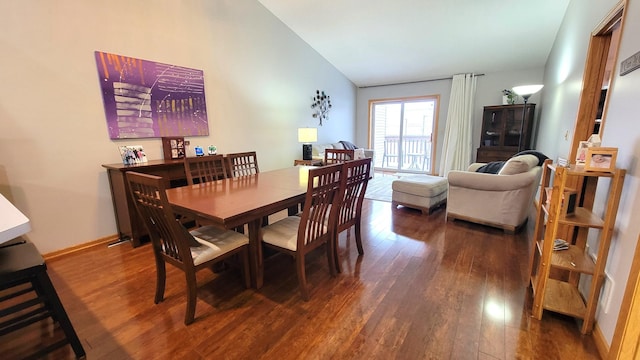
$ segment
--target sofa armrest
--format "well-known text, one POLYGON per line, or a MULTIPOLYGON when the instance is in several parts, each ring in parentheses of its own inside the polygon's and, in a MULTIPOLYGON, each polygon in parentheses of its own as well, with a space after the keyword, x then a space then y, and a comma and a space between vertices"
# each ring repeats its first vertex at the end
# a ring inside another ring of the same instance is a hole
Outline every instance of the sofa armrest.
POLYGON ((454 186, 479 190, 490 191, 495 191, 516 190, 531 185, 536 179, 541 167, 535 167, 527 172, 513 175, 501 175, 463 171, 449 171, 448 176, 449 186, 454 186))

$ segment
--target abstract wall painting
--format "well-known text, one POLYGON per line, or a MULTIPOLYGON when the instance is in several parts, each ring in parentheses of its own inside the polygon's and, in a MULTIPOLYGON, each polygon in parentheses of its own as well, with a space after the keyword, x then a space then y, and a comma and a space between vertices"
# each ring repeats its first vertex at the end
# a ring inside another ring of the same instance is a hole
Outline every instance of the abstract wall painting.
POLYGON ((203 70, 199 70, 96 51, 95 56, 102 92, 109 135, 111 139, 146 138, 177 136, 209 136, 209 130, 205 99, 203 70))

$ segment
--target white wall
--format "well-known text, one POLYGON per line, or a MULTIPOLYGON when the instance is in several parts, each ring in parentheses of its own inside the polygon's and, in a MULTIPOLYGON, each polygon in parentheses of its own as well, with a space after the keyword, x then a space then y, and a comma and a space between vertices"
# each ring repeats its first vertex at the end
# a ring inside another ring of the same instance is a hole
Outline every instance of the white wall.
MULTIPOLYGON (((637 104, 640 97, 640 69, 622 77, 618 75, 620 62, 640 50, 640 40, 637 36, 640 31, 640 0, 629 0, 626 9, 626 18, 623 27, 618 60, 609 92, 610 98, 603 139, 603 146, 618 147, 617 167, 627 169, 622 198, 620 203, 607 265, 606 272, 613 280, 610 300, 599 302, 596 321, 607 341, 611 343, 629 271, 640 230, 640 224, 637 220, 640 208, 638 160, 640 156, 640 131, 637 122, 637 104)), ((614 0, 572 0, 569 6, 546 67, 544 82, 545 88, 542 101, 545 105, 541 114, 542 119, 538 147, 552 156, 564 156, 568 154, 582 87, 582 80, 590 34, 618 1, 614 0), (566 131, 570 132, 567 140, 563 139, 566 131)), ((596 198, 596 211, 602 211, 605 204, 604 191, 608 191, 608 181, 600 181, 596 198)))
POLYGON ((293 159, 301 157, 301 146, 297 141, 297 127, 316 126, 310 107, 316 89, 324 90, 331 96, 333 107, 325 124, 319 131, 319 141, 354 140, 356 87, 256 1, 250 0, 165 0, 143 1, 115 0, 102 2, 65 0, 0 1, 0 43, 2 50, 0 101, 0 191, 31 219, 33 229, 27 236, 43 254, 116 234, 116 228, 106 171, 100 165, 121 162, 117 146, 138 144, 143 145, 149 159, 162 159, 162 146, 159 139, 113 141, 109 139, 94 56, 96 50, 204 70, 210 136, 189 138, 193 146, 215 144, 221 153, 257 150, 261 171, 293 165, 293 159))
MULTIPOLYGON (((438 119, 438 130, 436 147, 437 154, 441 151, 447 117, 452 81, 448 79, 435 81, 363 88, 358 89, 356 110, 356 143, 360 146, 368 146, 372 140, 366 137, 369 133, 369 101, 373 100, 406 97, 432 95, 440 95, 440 101, 438 119)), ((479 146, 483 107, 485 106, 502 104, 502 90, 521 85, 542 83, 544 68, 537 68, 495 73, 489 73, 478 77, 476 92, 476 100, 474 114, 473 139, 471 159, 476 159, 476 151, 479 146)), ((535 94, 529 99, 529 103, 538 103, 541 94, 535 94)), ((434 168, 436 172, 439 167, 439 156, 437 156, 434 168)), ((535 113, 539 114, 538 106, 535 113)), ((519 103, 523 103, 521 97, 519 103)))

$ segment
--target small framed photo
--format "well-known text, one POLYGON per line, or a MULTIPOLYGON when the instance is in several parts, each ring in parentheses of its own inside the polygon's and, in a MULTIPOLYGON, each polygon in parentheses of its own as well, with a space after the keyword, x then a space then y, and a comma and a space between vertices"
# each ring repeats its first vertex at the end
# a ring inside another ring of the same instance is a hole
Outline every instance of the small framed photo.
POLYGON ((587 149, 585 166, 585 170, 590 171, 611 171, 615 170, 616 161, 618 149, 613 147, 591 147, 587 149))
POLYGON ((577 165, 581 165, 585 164, 587 155, 587 150, 589 147, 589 142, 587 141, 580 141, 578 147, 575 160, 577 165))
POLYGON ((171 159, 181 159, 185 157, 185 143, 183 137, 163 137, 162 139, 164 159, 166 160, 171 159))

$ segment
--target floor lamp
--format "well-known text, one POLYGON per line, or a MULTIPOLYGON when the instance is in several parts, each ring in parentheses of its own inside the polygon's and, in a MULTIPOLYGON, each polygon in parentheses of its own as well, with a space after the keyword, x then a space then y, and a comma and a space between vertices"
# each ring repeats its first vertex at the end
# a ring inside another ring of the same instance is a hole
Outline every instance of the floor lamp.
POLYGON ((522 148, 522 138, 526 116, 526 112, 527 108, 526 107, 529 97, 542 89, 544 85, 524 85, 522 86, 517 86, 512 89, 516 94, 522 97, 524 101, 524 105, 522 115, 522 120, 520 130, 518 145, 518 152, 522 151, 521 146, 522 148))

